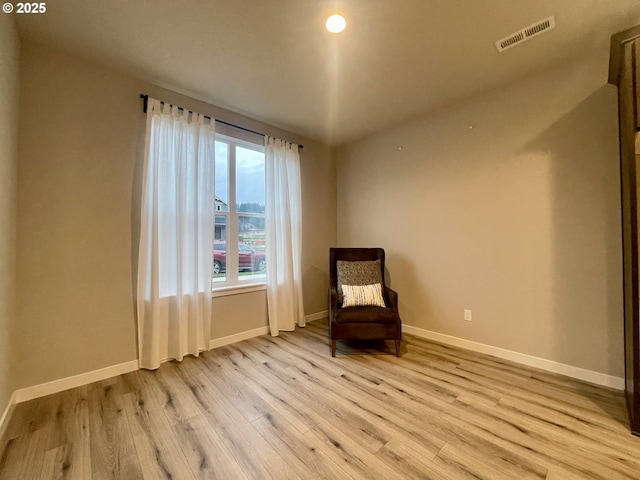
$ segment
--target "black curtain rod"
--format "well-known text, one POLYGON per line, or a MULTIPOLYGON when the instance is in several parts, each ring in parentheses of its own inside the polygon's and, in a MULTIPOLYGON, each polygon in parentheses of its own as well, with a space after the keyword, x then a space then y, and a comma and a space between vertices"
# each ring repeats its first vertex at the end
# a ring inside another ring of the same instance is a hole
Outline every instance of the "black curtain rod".
MULTIPOLYGON (((254 134, 262 136, 266 136, 266 134, 259 132, 237 125, 217 119, 214 119, 215 122, 219 123, 235 128, 254 134)), ((145 114, 147 111, 148 95, 140 94, 140 98, 143 99, 143 110, 145 114)), ((204 117, 209 120, 212 120, 212 118, 205 115, 204 117)), ((302 145, 298 145, 299 150, 305 147, 302 145)), ((176 107, 180 110, 186 110, 182 107, 176 107)), ((170 103, 169 105, 173 107, 170 103)))

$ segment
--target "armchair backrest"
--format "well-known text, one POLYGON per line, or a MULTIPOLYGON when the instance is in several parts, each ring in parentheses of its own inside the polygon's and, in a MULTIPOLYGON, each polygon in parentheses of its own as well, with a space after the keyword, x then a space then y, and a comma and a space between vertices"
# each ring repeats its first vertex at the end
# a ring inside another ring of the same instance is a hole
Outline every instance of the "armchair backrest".
POLYGON ((380 260, 382 278, 384 287, 384 285, 385 251, 381 248, 330 248, 330 286, 337 286, 338 280, 337 269, 337 260, 348 261, 371 261, 380 260))

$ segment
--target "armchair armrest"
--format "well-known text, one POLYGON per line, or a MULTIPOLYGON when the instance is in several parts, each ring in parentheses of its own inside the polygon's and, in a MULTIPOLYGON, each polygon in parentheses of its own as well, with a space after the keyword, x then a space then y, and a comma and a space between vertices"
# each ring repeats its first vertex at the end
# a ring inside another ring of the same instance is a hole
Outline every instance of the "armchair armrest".
POLYGON ((338 308, 338 297, 337 288, 334 286, 330 286, 329 291, 329 319, 332 320, 338 308))
POLYGON ((398 293, 386 286, 384 288, 384 294, 385 302, 389 308, 393 309, 398 314, 398 293))

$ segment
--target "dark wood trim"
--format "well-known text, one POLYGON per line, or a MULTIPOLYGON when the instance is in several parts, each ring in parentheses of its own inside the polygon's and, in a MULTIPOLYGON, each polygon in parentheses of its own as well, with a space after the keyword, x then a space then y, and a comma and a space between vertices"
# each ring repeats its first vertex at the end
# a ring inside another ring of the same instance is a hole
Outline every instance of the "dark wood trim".
POLYGON ((609 81, 618 87, 619 135, 620 143, 620 169, 622 224, 623 262, 625 377, 625 395, 631 432, 640 436, 640 304, 638 238, 638 198, 635 143, 635 137, 638 125, 636 50, 636 40, 640 39, 640 26, 612 36, 609 81))
MULTIPOLYGON (((628 356, 632 371, 627 374, 629 385, 627 397, 627 404, 629 413, 631 429, 636 435, 640 433, 640 392, 638 388, 640 376, 640 346, 639 342, 640 332, 640 297, 638 239, 638 210, 637 173, 635 155, 635 134, 637 127, 636 59, 636 41, 622 45, 624 53, 630 57, 624 61, 628 72, 631 91, 626 94, 629 98, 625 100, 632 105, 624 105, 628 109, 627 118, 620 120, 620 137, 621 161, 626 163, 624 171, 626 175, 625 186, 628 191, 628 201, 630 229, 630 257, 631 279, 630 291, 631 301, 628 310, 625 314, 625 336, 629 338, 624 342, 629 349, 628 356)), ((621 104, 620 112, 624 111, 621 104)))
MULTIPOLYGON (((633 99, 632 106, 633 110, 634 126, 634 131, 637 132, 640 121, 638 117, 638 101, 637 78, 637 51, 636 46, 638 42, 634 41, 630 44, 631 48, 631 55, 632 59, 631 64, 631 71, 632 93, 633 99)), ((635 136, 634 138, 634 156, 635 154, 635 136)))
POLYGON ((624 31, 614 34, 611 38, 610 51, 609 74, 608 83, 618 85, 619 83, 619 77, 621 61, 623 54, 623 45, 640 37, 640 24, 624 31))

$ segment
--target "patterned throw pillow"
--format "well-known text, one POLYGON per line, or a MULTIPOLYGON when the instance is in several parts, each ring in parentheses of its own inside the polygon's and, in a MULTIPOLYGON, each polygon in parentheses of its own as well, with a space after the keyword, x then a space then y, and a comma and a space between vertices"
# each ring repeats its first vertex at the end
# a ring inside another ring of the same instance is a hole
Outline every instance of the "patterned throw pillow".
POLYGON ((386 307, 382 294, 382 288, 380 283, 358 286, 342 285, 344 298, 342 307, 365 306, 371 306, 386 307))
POLYGON ((341 304, 343 300, 343 294, 342 285, 348 285, 356 286, 359 285, 369 285, 378 283, 383 284, 380 259, 373 261, 347 261, 337 260, 337 278, 338 300, 341 304))

